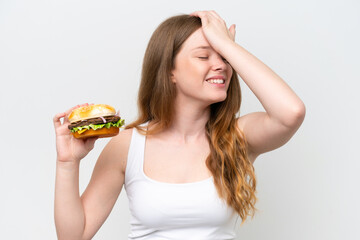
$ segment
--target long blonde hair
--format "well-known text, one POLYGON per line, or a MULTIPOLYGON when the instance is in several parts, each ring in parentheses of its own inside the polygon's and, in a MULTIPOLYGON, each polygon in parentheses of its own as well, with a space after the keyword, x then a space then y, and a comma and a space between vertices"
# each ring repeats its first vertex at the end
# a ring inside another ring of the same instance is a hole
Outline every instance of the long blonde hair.
MULTIPOLYGON (((222 102, 210 105, 210 117, 206 125, 206 132, 210 147, 210 153, 206 160, 206 165, 213 175, 214 181, 219 197, 223 199, 237 212, 244 222, 249 215, 254 216, 256 199, 256 181, 254 167, 248 158, 246 138, 237 125, 236 115, 239 111, 241 103, 241 93, 239 81, 236 72, 233 71, 226 99, 222 102)), ((199 18, 187 15, 178 15, 170 18, 160 24, 153 34, 148 44, 144 58, 138 99, 139 117, 125 128, 135 128, 140 132, 147 135, 154 134, 166 129, 171 125, 174 115, 174 102, 176 94, 176 89, 170 78, 171 72, 175 67, 174 60, 182 45, 191 34, 201 27, 201 22, 199 18), (149 122, 148 129, 139 125, 149 122)))

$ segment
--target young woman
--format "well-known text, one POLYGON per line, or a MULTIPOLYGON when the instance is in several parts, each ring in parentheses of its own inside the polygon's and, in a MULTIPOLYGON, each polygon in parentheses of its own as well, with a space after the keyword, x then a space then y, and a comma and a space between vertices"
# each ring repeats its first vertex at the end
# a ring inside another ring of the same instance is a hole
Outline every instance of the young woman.
POLYGON ((264 64, 235 42, 235 24, 228 29, 224 21, 215 11, 199 11, 191 14, 172 17, 162 23, 153 34, 145 54, 138 102, 140 117, 117 136, 111 139, 100 155, 89 184, 82 196, 79 195, 79 163, 93 147, 96 139, 78 140, 69 135, 67 116, 74 108, 53 117, 56 133, 57 155, 55 205, 55 223, 59 239, 91 239, 102 225, 113 207, 124 184, 128 196, 131 215, 131 232, 128 239, 235 239, 235 223, 239 217, 243 221, 255 212, 256 184, 253 163, 259 155, 282 146, 293 136, 303 121, 305 114, 304 104, 283 80, 264 64), (236 117, 241 101, 240 87, 237 73, 260 101, 266 112, 258 112, 236 117))

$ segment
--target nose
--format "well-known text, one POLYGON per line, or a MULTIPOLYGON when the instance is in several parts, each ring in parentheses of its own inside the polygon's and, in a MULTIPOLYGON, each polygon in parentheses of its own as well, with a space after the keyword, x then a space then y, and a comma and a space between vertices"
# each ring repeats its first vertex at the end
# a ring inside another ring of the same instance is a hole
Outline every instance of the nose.
POLYGON ((212 62, 212 69, 215 71, 223 71, 227 69, 227 65, 223 57, 218 54, 217 54, 216 58, 215 56, 212 62))

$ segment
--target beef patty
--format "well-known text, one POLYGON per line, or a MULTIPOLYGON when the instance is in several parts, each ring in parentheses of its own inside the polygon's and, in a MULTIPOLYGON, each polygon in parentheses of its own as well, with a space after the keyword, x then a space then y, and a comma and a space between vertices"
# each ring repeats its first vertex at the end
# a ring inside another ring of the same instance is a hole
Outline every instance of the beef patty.
MULTIPOLYGON (((76 127, 84 126, 92 124, 94 125, 97 124, 104 124, 104 123, 103 119, 99 117, 97 118, 93 118, 79 121, 71 123, 68 127, 70 130, 76 127)), ((115 123, 120 120, 120 117, 118 116, 104 116, 106 117, 102 117, 105 119, 106 123, 110 122, 114 122, 115 123)))

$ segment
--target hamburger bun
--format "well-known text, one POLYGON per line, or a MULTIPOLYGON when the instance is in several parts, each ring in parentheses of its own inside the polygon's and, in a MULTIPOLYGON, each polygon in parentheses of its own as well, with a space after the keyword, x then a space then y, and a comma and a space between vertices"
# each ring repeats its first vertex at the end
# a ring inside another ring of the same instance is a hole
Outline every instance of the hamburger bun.
POLYGON ((119 132, 119 128, 115 127, 112 127, 108 128, 103 128, 95 130, 89 129, 91 130, 86 130, 86 131, 80 134, 78 132, 72 133, 73 136, 78 139, 93 137, 97 137, 101 138, 110 137, 116 136, 119 132))
POLYGON ((108 116, 115 115, 116 111, 112 106, 104 104, 94 104, 96 105, 91 105, 85 106, 78 108, 75 109, 69 114, 68 119, 71 123, 75 122, 92 118, 108 116))

